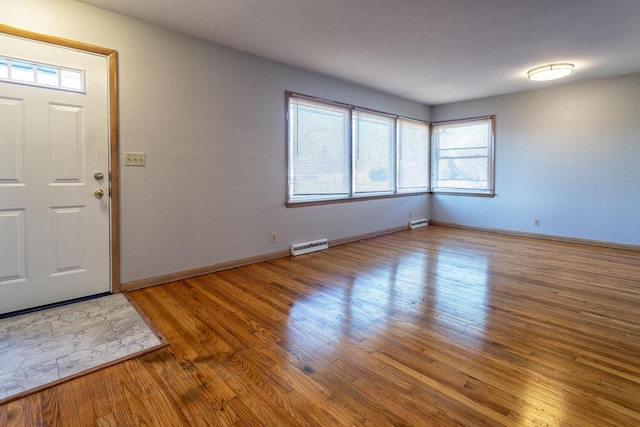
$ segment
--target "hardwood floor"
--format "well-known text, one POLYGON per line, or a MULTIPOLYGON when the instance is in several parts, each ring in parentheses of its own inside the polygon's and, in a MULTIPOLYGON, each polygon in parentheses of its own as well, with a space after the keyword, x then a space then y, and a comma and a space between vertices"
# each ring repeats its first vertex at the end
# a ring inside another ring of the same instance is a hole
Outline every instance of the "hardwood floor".
POLYGON ((133 292, 131 296, 171 343, 170 347, 69 382, 0 407, 0 425, 151 425, 168 426, 191 425, 346 425, 384 426, 388 425, 627 426, 640 425, 640 253, 432 226, 331 248, 323 252, 292 258, 285 258, 133 292))

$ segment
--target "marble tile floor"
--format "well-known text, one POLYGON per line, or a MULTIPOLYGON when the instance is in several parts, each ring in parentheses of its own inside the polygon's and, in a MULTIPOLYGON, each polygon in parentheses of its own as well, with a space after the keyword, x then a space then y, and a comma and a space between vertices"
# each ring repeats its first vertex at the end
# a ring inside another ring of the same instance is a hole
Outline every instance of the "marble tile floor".
POLYGON ((16 394, 51 383, 81 372, 163 344, 162 340, 152 331, 128 300, 121 293, 8 318, 0 320, 0 402, 16 394))

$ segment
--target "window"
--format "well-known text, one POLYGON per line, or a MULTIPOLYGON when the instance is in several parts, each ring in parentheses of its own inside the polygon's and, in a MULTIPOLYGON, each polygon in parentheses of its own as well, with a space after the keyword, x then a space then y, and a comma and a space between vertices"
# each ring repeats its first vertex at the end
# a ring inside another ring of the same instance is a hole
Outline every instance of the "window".
POLYGON ((5 81, 37 86, 53 88, 76 92, 83 92, 84 80, 84 73, 79 70, 66 69, 59 67, 29 62, 6 57, 0 57, 0 80, 5 81))
POLYGON ((494 195, 493 177, 494 153, 494 138, 493 127, 494 117, 487 117, 483 118, 439 123, 433 124, 432 192, 450 192, 483 194, 494 195))
POLYGON ((398 191, 427 191, 429 180, 429 126, 427 123, 404 119, 399 119, 398 167, 398 191))
POLYGON ((8 60, 4 58, 0 57, 0 79, 7 79, 8 77, 8 60))
POLYGON ((355 199, 361 197, 388 197, 393 195, 423 193, 428 191, 429 149, 428 143, 429 127, 427 123, 407 119, 394 115, 371 111, 344 104, 288 93, 288 203, 314 202, 341 199, 355 199))
POLYGON ((359 111, 355 111, 353 115, 354 155, 355 172, 354 183, 354 193, 385 193, 393 192, 395 179, 394 172, 395 118, 359 111))
POLYGON ((305 200, 326 199, 348 197, 350 190, 350 137, 350 112, 347 108, 315 102, 309 100, 297 98, 290 98, 289 105, 289 190, 290 197, 305 200))

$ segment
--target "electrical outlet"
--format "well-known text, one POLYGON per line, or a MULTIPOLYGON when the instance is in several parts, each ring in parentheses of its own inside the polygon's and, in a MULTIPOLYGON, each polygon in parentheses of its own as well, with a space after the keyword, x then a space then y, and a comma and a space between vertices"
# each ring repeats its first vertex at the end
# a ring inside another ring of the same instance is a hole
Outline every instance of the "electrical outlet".
POLYGON ((539 218, 535 218, 534 220, 534 224, 532 225, 536 226, 540 226, 540 220, 539 218))
POLYGON ((271 243, 276 243, 277 241, 277 234, 276 232, 272 232, 271 235, 271 243))
POLYGON ((146 157, 145 153, 137 152, 124 152, 124 166, 145 166, 146 162, 146 157))

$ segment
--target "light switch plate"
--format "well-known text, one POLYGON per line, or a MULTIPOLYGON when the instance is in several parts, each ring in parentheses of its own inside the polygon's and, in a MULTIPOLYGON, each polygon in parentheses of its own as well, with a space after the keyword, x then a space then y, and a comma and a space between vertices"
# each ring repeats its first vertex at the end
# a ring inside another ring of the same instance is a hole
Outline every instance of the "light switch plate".
POLYGON ((146 162, 146 157, 145 153, 137 152, 124 152, 124 166, 145 166, 146 162))

